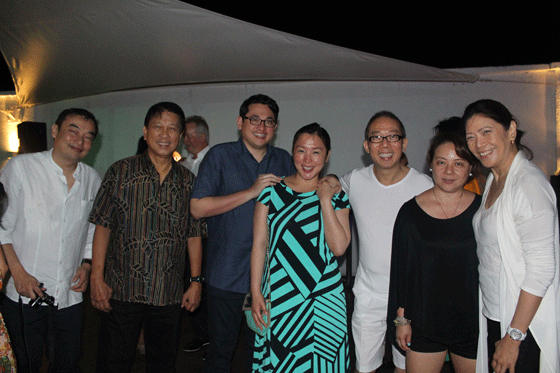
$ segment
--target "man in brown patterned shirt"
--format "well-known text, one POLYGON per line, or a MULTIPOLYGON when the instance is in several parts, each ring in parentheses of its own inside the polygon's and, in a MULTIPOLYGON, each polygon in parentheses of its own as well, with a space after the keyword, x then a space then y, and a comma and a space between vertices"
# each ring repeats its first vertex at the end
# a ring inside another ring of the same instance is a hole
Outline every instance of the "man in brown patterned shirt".
POLYGON ((183 295, 185 263, 187 248, 191 267, 191 276, 199 278, 201 271, 201 223, 192 218, 189 209, 189 198, 194 182, 194 175, 184 167, 174 161, 172 155, 182 136, 185 118, 182 109, 174 103, 163 102, 153 106, 147 113, 143 130, 148 149, 143 154, 121 160, 112 165, 107 172, 95 201, 89 220, 96 225, 93 241, 93 259, 91 277, 91 297, 93 306, 104 312, 101 322, 97 363, 97 372, 126 372, 131 370, 140 329, 143 324, 146 347, 146 371, 161 372, 175 371, 175 364, 178 340, 180 307, 184 307, 191 312, 199 306, 202 284, 194 281, 183 295))

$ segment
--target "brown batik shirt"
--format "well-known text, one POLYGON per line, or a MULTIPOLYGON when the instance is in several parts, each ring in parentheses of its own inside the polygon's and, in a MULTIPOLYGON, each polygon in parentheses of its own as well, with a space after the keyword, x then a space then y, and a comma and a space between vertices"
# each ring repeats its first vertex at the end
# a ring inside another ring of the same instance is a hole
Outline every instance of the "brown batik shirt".
POLYGON ((144 154, 124 159, 113 164, 106 173, 96 198, 89 219, 91 223, 110 229, 111 233, 105 267, 105 281, 113 289, 112 298, 117 300, 161 306, 180 303, 182 298, 187 251, 187 238, 201 236, 201 222, 191 217, 189 209, 189 200, 195 177, 192 173, 178 163, 173 162, 171 169, 160 184, 160 176, 146 152, 144 154))

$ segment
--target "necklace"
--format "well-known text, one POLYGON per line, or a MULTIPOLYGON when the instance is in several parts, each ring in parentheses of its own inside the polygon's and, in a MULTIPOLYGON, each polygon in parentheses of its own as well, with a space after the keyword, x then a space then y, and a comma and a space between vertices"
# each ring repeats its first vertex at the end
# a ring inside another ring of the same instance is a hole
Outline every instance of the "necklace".
MULTIPOLYGON (((440 202, 435 193, 435 188, 433 188, 432 191, 435 198, 440 208, 444 215, 447 219, 450 219, 450 216, 448 216, 443 208, 442 204, 440 202)), ((451 217, 454 217, 462 198, 464 193, 464 189, 462 189, 462 192, 460 197, 452 214, 451 217)))

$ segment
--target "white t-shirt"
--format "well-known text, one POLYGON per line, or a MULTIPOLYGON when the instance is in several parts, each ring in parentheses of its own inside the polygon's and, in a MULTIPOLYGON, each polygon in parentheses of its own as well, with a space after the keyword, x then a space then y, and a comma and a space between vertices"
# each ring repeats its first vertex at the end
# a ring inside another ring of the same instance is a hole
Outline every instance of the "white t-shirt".
POLYGON ((415 196, 432 187, 433 183, 431 178, 411 168, 408 173, 401 181, 389 186, 385 186, 378 181, 373 172, 373 166, 369 166, 350 171, 341 178, 342 187, 349 197, 357 227, 358 234, 359 262, 355 283, 363 283, 367 289, 379 293, 388 294, 391 257, 391 252, 393 228, 398 212, 403 204, 415 196))

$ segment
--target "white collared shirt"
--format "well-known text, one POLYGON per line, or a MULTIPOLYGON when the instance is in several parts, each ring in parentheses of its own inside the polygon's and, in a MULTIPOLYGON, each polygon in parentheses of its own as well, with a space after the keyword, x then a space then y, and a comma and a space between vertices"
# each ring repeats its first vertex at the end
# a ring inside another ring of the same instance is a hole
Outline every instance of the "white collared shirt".
POLYGON ((209 144, 207 147, 206 147, 197 154, 197 159, 193 158, 192 154, 189 153, 187 157, 181 162, 181 164, 191 171, 195 176, 197 176, 200 164, 202 161, 204 157, 210 148, 209 144))
MULTIPOLYGON (((87 220, 101 181, 97 172, 92 168, 80 162, 73 174, 75 181, 70 191, 62 169, 53 161, 52 150, 43 152, 20 155, 10 160, 0 174, 0 180, 3 184, 8 196, 8 208, 1 220, 0 235, 0 243, 13 245, 15 253, 26 271, 43 283, 48 294, 53 296, 59 308, 65 308, 81 302, 83 294, 71 290, 72 280, 83 258, 91 258, 92 242, 95 226, 87 220)), ((6 287, 7 296, 12 300, 17 302, 19 297, 11 276, 6 287)), ((23 302, 28 302, 29 298, 22 297, 23 302)))

